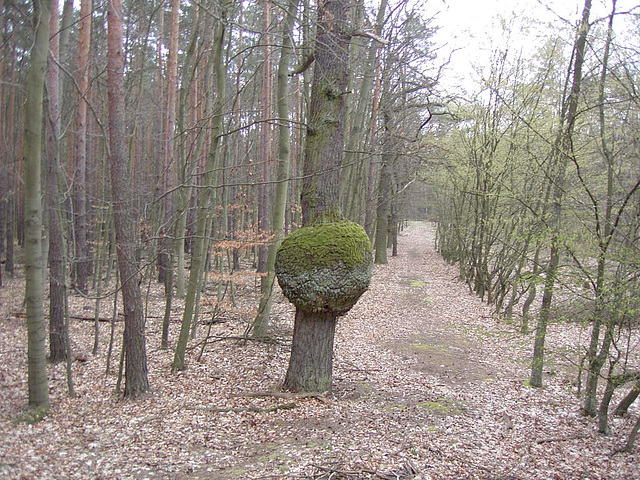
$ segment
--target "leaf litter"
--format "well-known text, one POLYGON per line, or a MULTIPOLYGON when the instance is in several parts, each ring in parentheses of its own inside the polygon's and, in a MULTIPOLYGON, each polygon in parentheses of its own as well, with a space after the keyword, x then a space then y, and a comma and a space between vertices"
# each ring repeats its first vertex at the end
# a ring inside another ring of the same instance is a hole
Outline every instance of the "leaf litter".
MULTIPOLYGON (((77 396, 67 397, 64 365, 49 365, 52 410, 45 419, 32 425, 15 421, 27 404, 25 319, 22 313, 23 278, 9 279, 0 290, 0 404, 0 478, 15 479, 349 479, 482 479, 540 479, 631 480, 640 478, 640 450, 617 454, 640 411, 635 404, 625 418, 611 418, 611 435, 598 435, 596 421, 581 415, 575 391, 575 369, 565 353, 585 342, 585 327, 571 322, 552 326, 548 339, 548 358, 554 363, 542 390, 526 387, 533 338, 497 317, 457 279, 457 268, 446 264, 434 249, 433 231, 425 225, 408 226, 400 235, 400 256, 390 257, 388 265, 375 265, 371 288, 337 326, 334 365, 334 387, 331 393, 295 396, 279 390, 288 362, 294 308, 279 294, 272 311, 272 342, 243 342, 230 339, 242 336, 251 315, 230 311, 224 321, 211 325, 215 338, 196 362, 206 325, 190 346, 188 370, 171 374, 172 350, 160 350, 163 299, 160 287, 149 286, 147 341, 151 393, 135 401, 122 400, 115 392, 118 352, 112 359, 110 372, 105 376, 109 323, 100 321, 100 351, 92 357, 93 323, 72 318, 71 331, 74 356, 73 372, 77 396)), ((69 298, 72 315, 91 318, 93 304, 76 296, 69 298)), ((177 339, 181 309, 175 309, 170 339, 177 339)), ((122 322, 116 324, 119 353, 122 322)), ((110 318, 107 306, 100 316, 110 318)))

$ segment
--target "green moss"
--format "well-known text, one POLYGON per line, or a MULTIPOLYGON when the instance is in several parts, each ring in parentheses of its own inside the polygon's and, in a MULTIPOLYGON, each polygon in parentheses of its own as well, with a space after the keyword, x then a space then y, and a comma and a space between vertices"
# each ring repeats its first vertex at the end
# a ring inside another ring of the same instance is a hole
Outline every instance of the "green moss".
POLYGON ((451 416, 462 415, 464 412, 453 400, 445 398, 440 398, 435 401, 427 401, 418 403, 416 407, 428 409, 432 413, 436 415, 443 416, 451 416))
POLYGON ((49 412, 49 406, 43 406, 41 407, 31 408, 23 412, 17 416, 13 418, 12 423, 17 424, 21 423, 25 423, 31 425, 35 424, 46 418, 49 412))
POLYGON ((363 228, 357 223, 345 221, 320 224, 299 228, 287 236, 282 242, 278 251, 278 263, 286 263, 287 272, 296 273, 307 271, 311 268, 319 268, 332 266, 338 263, 343 263, 345 267, 350 268, 369 262, 372 254, 372 246, 363 228))
POLYGON ((340 221, 319 224, 298 229, 286 237, 282 242, 277 253, 275 269, 278 280, 286 297, 299 308, 310 311, 324 311, 347 312, 368 287, 371 279, 372 249, 368 236, 361 226, 352 222, 340 221))
POLYGON ((435 345, 420 343, 412 343, 409 345, 412 350, 422 352, 431 352, 439 354, 445 354, 443 355, 449 354, 449 349, 445 346, 439 345, 435 345))
POLYGON ((413 287, 422 287, 426 286, 426 283, 419 281, 411 281, 410 286, 413 287))

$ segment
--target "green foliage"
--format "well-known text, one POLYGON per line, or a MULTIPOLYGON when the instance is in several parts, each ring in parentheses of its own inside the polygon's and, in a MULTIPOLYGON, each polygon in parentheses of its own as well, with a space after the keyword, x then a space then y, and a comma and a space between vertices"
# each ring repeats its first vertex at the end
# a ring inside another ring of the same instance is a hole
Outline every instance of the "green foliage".
POLYGON ((426 409, 435 415, 440 416, 456 416, 464 414, 464 409, 453 400, 446 398, 440 398, 434 401, 426 401, 418 403, 417 407, 426 409))

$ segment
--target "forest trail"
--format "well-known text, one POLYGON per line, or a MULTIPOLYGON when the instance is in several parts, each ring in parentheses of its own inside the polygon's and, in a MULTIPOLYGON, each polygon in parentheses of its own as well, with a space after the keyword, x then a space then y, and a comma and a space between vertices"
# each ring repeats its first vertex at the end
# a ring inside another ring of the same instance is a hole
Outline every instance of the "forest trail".
MULTIPOLYGON (((457 268, 446 264, 434 249, 433 229, 424 224, 408 226, 400 235, 399 257, 390 257, 388 265, 375 265, 372 286, 348 315, 340 319, 336 336, 333 392, 316 397, 294 397, 276 394, 286 369, 293 308, 280 297, 274 308, 274 331, 282 342, 274 344, 219 341, 208 347, 200 362, 194 361, 195 342, 188 370, 178 375, 170 374, 171 352, 159 350, 159 320, 150 319, 147 324, 151 394, 138 402, 121 402, 113 394, 115 375, 104 376, 108 325, 101 325, 102 354, 74 363, 77 398, 66 397, 63 366, 51 366, 52 415, 33 426, 11 422, 26 403, 24 319, 11 314, 20 305, 2 306, 0 329, 2 356, 0 400, 0 478, 22 478, 252 480, 262 479, 349 480, 396 478, 402 480, 538 479, 631 480, 640 478, 640 453, 610 455, 622 443, 631 420, 612 420, 613 435, 598 436, 595 422, 580 415, 578 402, 571 391, 575 372, 561 360, 567 339, 583 334, 572 326, 555 326, 550 335, 549 374, 543 390, 526 387, 532 336, 520 336, 516 327, 491 316, 491 310, 457 280, 457 268)), ((76 350, 88 349, 92 342, 92 322, 74 322, 72 334, 76 350)), ((231 322, 214 326, 216 336, 237 335, 245 325, 231 322)), ((20 297, 15 283, 0 293, 20 297)), ((150 298, 161 312, 162 295, 158 292, 150 298)))

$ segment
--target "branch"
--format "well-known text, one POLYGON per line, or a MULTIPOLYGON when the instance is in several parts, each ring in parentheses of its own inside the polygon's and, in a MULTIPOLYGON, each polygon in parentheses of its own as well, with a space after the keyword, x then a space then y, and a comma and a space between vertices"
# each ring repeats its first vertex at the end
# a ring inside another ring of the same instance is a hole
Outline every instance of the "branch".
POLYGON ((248 407, 239 407, 231 408, 233 407, 223 408, 211 408, 203 407, 185 406, 185 408, 189 410, 193 410, 217 413, 226 413, 230 412, 237 413, 247 412, 266 413, 275 412, 279 410, 290 410, 296 407, 296 403, 287 403, 285 404, 277 405, 272 407, 264 408, 256 407, 252 406, 248 407))
POLYGON ((357 31, 352 33, 352 36, 369 38, 383 45, 387 46, 390 42, 387 40, 383 38, 372 32, 366 31, 357 31))
POLYGON ((301 74, 305 72, 311 65, 315 60, 315 54, 313 53, 308 56, 307 57, 302 65, 296 69, 296 70, 289 74, 289 76, 293 76, 301 74))

